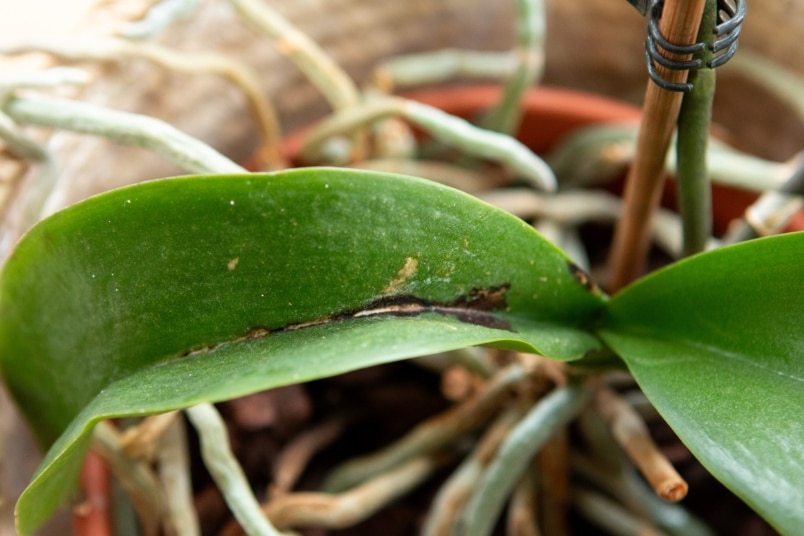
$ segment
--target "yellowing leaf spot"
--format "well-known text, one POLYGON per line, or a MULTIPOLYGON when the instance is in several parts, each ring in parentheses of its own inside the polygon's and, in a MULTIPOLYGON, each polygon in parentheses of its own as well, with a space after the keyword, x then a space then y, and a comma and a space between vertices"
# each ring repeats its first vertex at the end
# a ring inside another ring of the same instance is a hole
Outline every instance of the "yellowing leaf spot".
POLYGON ((228 262, 227 267, 229 271, 233 271, 236 267, 239 262, 239 257, 234 258, 228 262))
POLYGON ((397 292, 405 283, 408 279, 416 273, 418 265, 418 260, 412 257, 407 257, 402 267, 395 276, 383 290, 383 294, 391 294, 397 292))

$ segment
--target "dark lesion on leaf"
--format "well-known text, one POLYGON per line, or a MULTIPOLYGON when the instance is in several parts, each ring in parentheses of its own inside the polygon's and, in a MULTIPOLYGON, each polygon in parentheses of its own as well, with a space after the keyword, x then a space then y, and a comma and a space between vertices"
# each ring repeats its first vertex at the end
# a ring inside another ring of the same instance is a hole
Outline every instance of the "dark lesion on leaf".
POLYGON ((440 302, 424 299, 411 295, 401 295, 382 297, 351 313, 346 313, 339 319, 358 318, 378 316, 390 316, 405 317, 416 316, 427 313, 435 313, 447 316, 452 316, 462 322, 478 325, 495 329, 511 330, 510 324, 505 319, 491 313, 507 310, 506 294, 511 285, 507 283, 495 286, 484 288, 475 288, 469 293, 461 296, 451 302, 440 302))
POLYGON ((577 265, 568 261, 567 264, 568 268, 574 279, 590 292, 595 295, 600 295, 601 291, 589 274, 577 265))
MULTIPOLYGON (((380 297, 359 308, 334 314, 308 321, 293 323, 281 327, 270 329, 263 326, 252 327, 241 336, 226 342, 240 342, 252 340, 287 331, 295 331, 312 327, 351 319, 393 317, 414 317, 430 313, 453 317, 462 322, 500 330, 514 331, 509 322, 504 318, 493 313, 508 310, 506 294, 510 287, 509 282, 490 287, 476 288, 452 301, 444 302, 424 299, 413 295, 397 295, 380 297)), ((218 345, 213 343, 181 353, 183 357, 214 350, 218 345)))

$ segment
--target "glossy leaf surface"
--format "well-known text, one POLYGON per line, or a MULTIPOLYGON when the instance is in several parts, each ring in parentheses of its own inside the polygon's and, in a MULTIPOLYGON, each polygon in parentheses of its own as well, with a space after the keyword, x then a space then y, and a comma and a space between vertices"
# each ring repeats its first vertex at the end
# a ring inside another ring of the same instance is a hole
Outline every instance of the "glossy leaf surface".
POLYGON ((55 441, 34 480, 18 502, 19 528, 24 534, 43 522, 73 481, 93 423, 105 417, 154 413, 331 375, 384 362, 478 344, 515 347, 566 360, 579 358, 601 344, 582 329, 605 303, 557 249, 520 220, 457 191, 415 178, 333 169, 302 169, 266 175, 187 177, 145 183, 100 195, 59 213, 39 224, 20 242, 5 267, 0 284, 0 357, 4 379, 45 445, 55 441))
POLYGON ((804 233, 796 233, 744 243, 691 258, 644 278, 611 299, 601 337, 625 360, 643 390, 688 447, 711 472, 785 534, 796 534, 804 525, 804 418, 804 233))

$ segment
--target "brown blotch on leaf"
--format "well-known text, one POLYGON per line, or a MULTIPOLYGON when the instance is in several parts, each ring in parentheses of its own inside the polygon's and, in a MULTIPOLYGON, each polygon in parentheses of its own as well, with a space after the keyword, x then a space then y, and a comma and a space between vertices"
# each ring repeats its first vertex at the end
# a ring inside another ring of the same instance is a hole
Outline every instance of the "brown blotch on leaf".
POLYGON ((391 294, 397 292, 400 288, 404 286, 408 279, 416 273, 418 266, 418 262, 416 258, 411 257, 407 257, 402 267, 395 276, 388 284, 383 291, 384 294, 391 294))
POLYGON ((587 272, 572 262, 567 262, 568 269, 576 281, 586 288, 590 292, 596 295, 600 295, 600 290, 587 272))
POLYGON ((510 324, 504 319, 489 313, 507 309, 506 293, 511 286, 507 283, 485 288, 475 288, 469 293, 461 296, 451 302, 440 302, 424 299, 410 295, 387 296, 375 300, 359 310, 341 315, 337 318, 357 318, 375 316, 393 316, 402 317, 415 316, 426 313, 435 313, 447 316, 453 316, 462 322, 498 329, 511 330, 510 324))
MULTIPOLYGON (((507 319, 491 313, 508 309, 506 294, 510 287, 509 283, 483 288, 475 288, 470 292, 450 302, 439 302, 408 295, 383 296, 370 302, 363 307, 307 321, 291 323, 277 328, 268 328, 264 326, 254 326, 240 336, 223 342, 235 343, 260 339, 276 333, 299 330, 349 319, 380 317, 412 317, 428 313, 432 313, 453 317, 462 322, 500 330, 514 331, 507 319)), ((185 357, 213 351, 218 348, 219 344, 203 346, 183 352, 180 356, 185 357)))

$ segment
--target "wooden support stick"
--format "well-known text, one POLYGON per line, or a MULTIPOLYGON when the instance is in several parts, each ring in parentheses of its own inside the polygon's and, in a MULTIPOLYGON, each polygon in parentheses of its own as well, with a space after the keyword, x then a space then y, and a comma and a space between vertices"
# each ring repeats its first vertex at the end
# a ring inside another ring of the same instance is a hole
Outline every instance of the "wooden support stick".
MULTIPOLYGON (((647 85, 636 155, 628 174, 624 199, 625 203, 622 217, 618 220, 611 252, 609 291, 615 292, 642 274, 649 245, 650 228, 652 215, 659 203, 663 183, 665 159, 680 107, 683 94, 662 89, 650 80, 647 85)), ((695 42, 703 11, 705 0, 666 0, 659 26, 662 34, 673 44, 688 45, 695 42)), ((685 82, 688 71, 674 71, 657 64, 656 69, 659 75, 670 82, 685 82)), ((667 55, 670 59, 684 61, 690 56, 667 55)))

